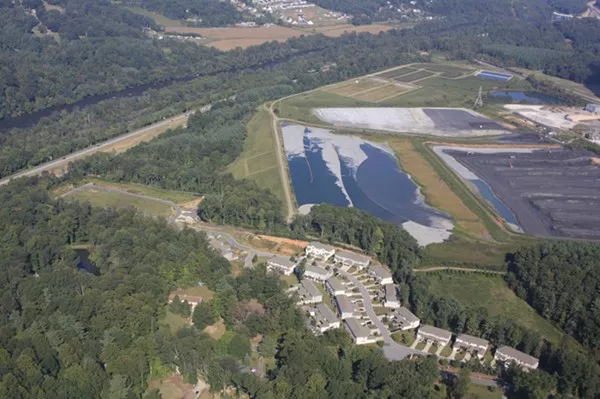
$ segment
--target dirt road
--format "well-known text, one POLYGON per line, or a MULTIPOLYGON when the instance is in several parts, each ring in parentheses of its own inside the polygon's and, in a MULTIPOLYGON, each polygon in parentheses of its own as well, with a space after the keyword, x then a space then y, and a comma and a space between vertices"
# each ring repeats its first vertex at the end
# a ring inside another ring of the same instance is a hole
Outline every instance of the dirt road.
MULTIPOLYGON (((287 167, 287 161, 282 142, 279 133, 279 119, 276 115, 273 108, 277 102, 276 100, 267 108, 271 114, 272 122, 272 130, 275 137, 277 154, 279 167, 280 178, 283 186, 287 211, 287 222, 290 223, 294 216, 296 208, 295 203, 292 199, 292 195, 290 187, 291 183, 288 178, 287 167)), ((277 101, 283 100, 292 96, 288 96, 277 101)))
POLYGON ((417 273, 421 272, 444 271, 453 271, 451 270, 460 271, 480 273, 487 273, 503 275, 507 273, 500 271, 494 271, 482 269, 477 269, 457 267, 445 267, 441 267, 417 268, 413 268, 413 272, 417 273))

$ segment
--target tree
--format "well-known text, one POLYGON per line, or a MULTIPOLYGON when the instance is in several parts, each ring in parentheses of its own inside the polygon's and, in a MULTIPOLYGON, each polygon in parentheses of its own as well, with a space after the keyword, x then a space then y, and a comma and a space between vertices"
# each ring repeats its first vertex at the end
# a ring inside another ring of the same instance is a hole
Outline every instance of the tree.
POLYGON ((214 324, 216 320, 213 308, 210 302, 202 301, 196 305, 194 311, 192 320, 195 327, 199 330, 203 330, 206 326, 214 324))
POLYGON ((448 391, 448 396, 452 399, 461 399, 466 397, 468 391, 471 384, 471 371, 468 367, 464 367, 459 370, 459 375, 451 381, 448 391))

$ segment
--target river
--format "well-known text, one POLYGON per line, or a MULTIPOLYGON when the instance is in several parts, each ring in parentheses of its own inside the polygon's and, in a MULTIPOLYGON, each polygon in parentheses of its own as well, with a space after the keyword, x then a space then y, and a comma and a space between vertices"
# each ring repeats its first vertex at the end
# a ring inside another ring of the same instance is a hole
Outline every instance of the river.
POLYGON ((235 73, 247 70, 257 70, 263 68, 272 68, 301 56, 311 53, 322 51, 322 49, 313 49, 291 54, 280 59, 257 64, 243 68, 233 68, 189 76, 170 79, 155 83, 144 84, 105 94, 92 95, 70 104, 60 104, 20 116, 0 119, 0 131, 5 131, 16 128, 23 129, 30 128, 39 123, 41 119, 49 117, 56 113, 64 111, 68 112, 78 108, 79 109, 94 105, 106 100, 141 96, 151 90, 159 90, 168 87, 177 83, 187 82, 201 77, 214 76, 225 73, 235 73))

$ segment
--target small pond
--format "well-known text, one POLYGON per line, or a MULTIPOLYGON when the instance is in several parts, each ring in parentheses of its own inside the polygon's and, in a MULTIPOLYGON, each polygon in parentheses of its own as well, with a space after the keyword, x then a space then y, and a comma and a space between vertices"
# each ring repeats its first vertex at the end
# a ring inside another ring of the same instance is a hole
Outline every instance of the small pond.
POLYGON ((90 252, 86 249, 74 249, 78 257, 79 262, 77 265, 78 269, 98 276, 100 275, 100 271, 97 267, 89 258, 90 252))

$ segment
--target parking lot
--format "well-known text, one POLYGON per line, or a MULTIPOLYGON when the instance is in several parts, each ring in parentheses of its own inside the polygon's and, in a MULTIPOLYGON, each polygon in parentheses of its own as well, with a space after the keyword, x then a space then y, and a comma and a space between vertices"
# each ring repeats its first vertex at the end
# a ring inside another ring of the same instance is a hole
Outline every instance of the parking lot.
POLYGON ((513 212, 524 231, 539 236, 553 236, 588 239, 600 239, 600 162, 596 155, 582 149, 554 148, 535 151, 530 153, 470 153, 463 151, 448 151, 448 153, 488 183, 494 192, 513 212))

